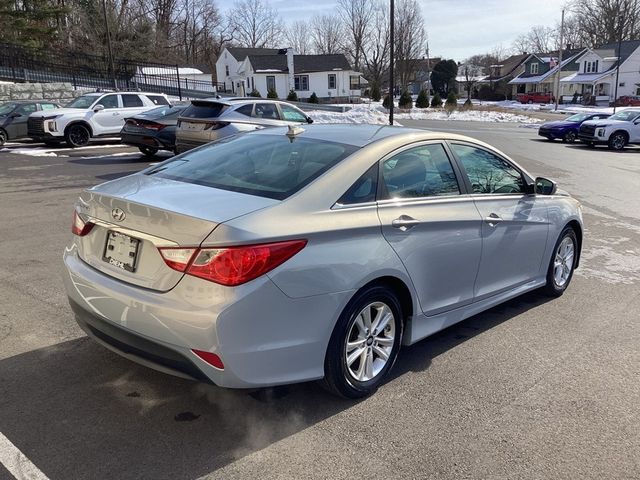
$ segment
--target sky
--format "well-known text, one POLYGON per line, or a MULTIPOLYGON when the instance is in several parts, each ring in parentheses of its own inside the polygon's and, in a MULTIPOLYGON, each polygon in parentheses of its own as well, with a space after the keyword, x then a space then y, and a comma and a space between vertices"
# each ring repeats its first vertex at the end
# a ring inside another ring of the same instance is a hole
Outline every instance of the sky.
MULTIPOLYGON (((533 25, 542 25, 553 26, 560 21, 562 1, 555 0, 418 0, 424 17, 429 40, 430 56, 435 57, 452 58, 460 62, 472 55, 490 52, 495 46, 500 45, 508 49, 519 34, 526 33, 533 25)), ((269 0, 270 4, 287 23, 298 20, 308 20, 315 14, 335 13, 336 0, 269 0)), ((223 11, 233 6, 234 0, 218 0, 219 5, 223 11)))

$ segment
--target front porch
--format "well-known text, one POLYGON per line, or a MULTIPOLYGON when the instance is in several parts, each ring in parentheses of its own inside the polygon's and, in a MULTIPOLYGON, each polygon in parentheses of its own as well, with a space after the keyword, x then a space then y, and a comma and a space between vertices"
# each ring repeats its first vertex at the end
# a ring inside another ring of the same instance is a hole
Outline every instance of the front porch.
POLYGON ((615 81, 611 75, 602 76, 602 74, 596 75, 575 74, 559 81, 561 82, 560 90, 563 103, 579 103, 585 105, 589 105, 608 106, 613 100, 614 95, 615 81))

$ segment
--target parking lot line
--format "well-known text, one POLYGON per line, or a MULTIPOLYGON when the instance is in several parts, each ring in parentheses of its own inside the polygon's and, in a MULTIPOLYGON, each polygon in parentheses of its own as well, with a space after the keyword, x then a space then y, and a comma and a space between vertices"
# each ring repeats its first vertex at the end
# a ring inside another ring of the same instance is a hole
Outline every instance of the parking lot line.
POLYGON ((16 479, 21 480, 25 479, 34 480, 48 480, 48 477, 39 469, 5 436, 0 431, 0 462, 16 479))

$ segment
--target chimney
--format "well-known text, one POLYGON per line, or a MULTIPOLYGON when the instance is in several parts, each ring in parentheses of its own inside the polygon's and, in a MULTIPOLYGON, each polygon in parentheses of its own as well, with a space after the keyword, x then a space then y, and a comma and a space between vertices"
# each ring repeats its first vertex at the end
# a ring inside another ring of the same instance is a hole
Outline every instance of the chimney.
MULTIPOLYGON (((289 86, 289 91, 294 90, 295 86, 294 77, 294 58, 295 50, 292 48, 287 48, 286 51, 287 62, 289 86)), ((289 94, 288 90, 286 93, 289 94)))

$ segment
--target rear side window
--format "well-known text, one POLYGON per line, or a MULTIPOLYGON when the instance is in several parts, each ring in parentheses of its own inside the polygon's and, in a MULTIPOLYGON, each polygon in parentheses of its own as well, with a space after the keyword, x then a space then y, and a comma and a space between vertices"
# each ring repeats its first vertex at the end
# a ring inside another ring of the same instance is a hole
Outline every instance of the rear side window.
POLYGON ((338 205, 352 205, 376 201, 376 195, 378 176, 378 163, 376 163, 350 187, 348 191, 337 202, 338 205))
POLYGON ((144 105, 143 102, 139 96, 134 94, 123 94, 122 96, 123 104, 123 108, 141 107, 144 105))
POLYGON ((280 120, 280 116, 277 109, 276 105, 272 103, 256 103, 253 116, 257 118, 267 119, 274 120, 280 120))
POLYGON ((251 117, 253 112, 253 104, 248 104, 240 107, 236 109, 236 113, 237 112, 246 116, 251 117))
POLYGON ((175 160, 163 164, 157 171, 153 170, 147 173, 170 179, 281 200, 285 199, 299 190, 355 151, 357 147, 349 145, 306 138, 296 138, 292 141, 285 135, 247 134, 229 137, 178 156, 175 160))
POLYGON ((155 104, 158 105, 170 105, 168 101, 164 96, 158 95, 146 95, 147 98, 155 104))
POLYGON ((190 106, 185 109, 181 116, 189 118, 196 118, 200 119, 205 118, 216 118, 223 112, 226 110, 227 106, 223 104, 212 102, 213 103, 205 102, 193 102, 190 106))

